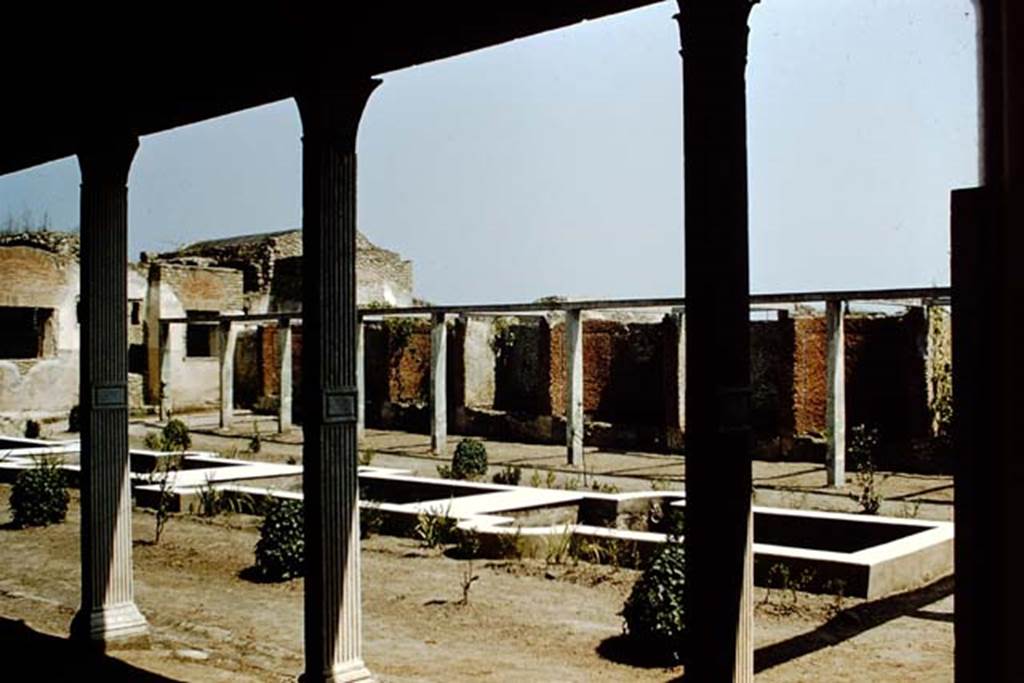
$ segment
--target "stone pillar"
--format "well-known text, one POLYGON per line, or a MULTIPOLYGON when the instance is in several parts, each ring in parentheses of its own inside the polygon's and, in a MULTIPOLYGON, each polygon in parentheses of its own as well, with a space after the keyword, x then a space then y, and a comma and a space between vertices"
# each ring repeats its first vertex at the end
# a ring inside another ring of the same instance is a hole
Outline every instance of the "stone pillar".
POLYGON ((826 433, 827 443, 826 466, 829 487, 842 487, 845 482, 845 438, 846 434, 845 391, 845 357, 844 302, 830 300, 826 304, 827 375, 826 433))
POLYGON ((234 414, 234 398, 233 394, 234 380, 234 360, 238 329, 231 321, 222 321, 219 326, 219 371, 220 427, 227 430, 232 426, 234 414))
POLYGON ((145 635, 148 624, 134 603, 132 564, 132 522, 128 438, 127 353, 127 177, 139 141, 133 135, 98 140, 78 154, 82 180, 80 201, 81 249, 80 399, 81 407, 81 607, 71 623, 71 636, 90 642, 145 635))
POLYGON ((365 441, 365 423, 366 409, 365 386, 365 323, 358 318, 356 330, 356 383, 358 399, 357 404, 357 443, 365 441))
POLYGON ((745 76, 749 0, 679 0, 684 92, 685 271, 686 317, 686 410, 687 576, 686 607, 688 630, 686 675, 696 681, 753 682, 752 478, 751 469, 748 225, 745 76))
POLYGON ((378 80, 367 79, 343 81, 337 88, 306 87, 296 98, 303 127, 303 423, 303 474, 306 568, 304 601, 305 681, 360 681, 373 679, 362 659, 362 651, 356 422, 358 397, 356 385, 356 134, 363 109, 378 80))
POLYGON ((432 313, 430 385, 431 435, 431 449, 434 454, 444 455, 446 451, 447 435, 447 390, 446 385, 447 363, 447 335, 446 316, 442 313, 432 313))
POLYGON ((172 327, 170 323, 161 322, 159 331, 160 357, 160 369, 159 378, 160 394, 159 417, 162 422, 168 421, 171 417, 172 408, 171 391, 172 365, 172 327))
POLYGON ((583 466, 584 423, 583 396, 583 317, 581 309, 570 309, 565 312, 565 327, 564 331, 566 372, 565 387, 566 436, 567 446, 567 461, 569 465, 583 466))
POLYGON ((665 447, 671 452, 678 452, 684 450, 685 438, 685 339, 685 310, 680 307, 672 310, 666 321, 666 354, 671 354, 670 359, 666 361, 666 366, 672 370, 664 380, 665 394, 665 447))
POLYGON ((288 432, 292 426, 293 398, 292 353, 292 330, 289 318, 283 318, 279 320, 276 334, 279 368, 279 396, 278 419, 278 433, 288 432))

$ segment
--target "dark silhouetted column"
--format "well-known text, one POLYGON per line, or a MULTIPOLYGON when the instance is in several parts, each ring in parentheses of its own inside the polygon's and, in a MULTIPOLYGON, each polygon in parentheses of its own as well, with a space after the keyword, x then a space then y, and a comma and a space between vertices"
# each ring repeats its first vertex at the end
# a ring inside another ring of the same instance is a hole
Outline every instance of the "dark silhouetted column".
POLYGON ((303 410, 303 485, 305 504, 305 681, 358 681, 372 678, 362 659, 356 422, 357 415, 356 360, 357 311, 355 265, 356 261, 356 133, 367 98, 380 81, 364 79, 339 83, 338 89, 307 89, 296 97, 303 125, 303 361, 302 384, 303 410))
POLYGON ((688 635, 686 665, 686 679, 701 682, 753 682, 752 535, 751 496, 748 223, 745 82, 748 0, 680 0, 679 19, 683 61, 684 109, 686 356, 686 529, 687 579, 686 606, 688 635))
POLYGON ((103 641, 146 634, 148 624, 134 603, 132 566, 131 501, 129 474, 127 372, 127 176, 138 142, 134 135, 99 140, 78 154, 82 180, 80 200, 81 241, 80 402, 82 411, 81 456, 81 558, 82 604, 71 625, 72 636, 86 640, 103 641))

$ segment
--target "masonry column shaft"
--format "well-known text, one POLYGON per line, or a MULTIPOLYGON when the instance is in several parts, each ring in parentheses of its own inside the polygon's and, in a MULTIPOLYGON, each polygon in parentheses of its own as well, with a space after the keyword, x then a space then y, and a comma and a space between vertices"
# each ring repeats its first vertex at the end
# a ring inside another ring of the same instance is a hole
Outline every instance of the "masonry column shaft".
POLYGON ((306 568, 304 601, 305 681, 367 681, 373 679, 362 659, 362 621, 360 587, 358 486, 356 428, 358 395, 356 385, 356 136, 360 117, 370 94, 380 81, 365 78, 345 81, 339 76, 339 87, 306 87, 296 98, 303 126, 303 434, 303 474, 306 568))
POLYGON ((431 319, 430 407, 431 411, 431 449, 434 454, 444 455, 446 451, 447 437, 447 391, 446 382, 447 334, 446 317, 444 313, 433 313, 431 319))
POLYGON ((172 359, 172 324, 161 321, 159 332, 160 354, 160 394, 159 417, 162 422, 170 419, 172 410, 171 391, 172 359))
POLYGON ((146 634, 147 622, 134 604, 132 567, 131 502, 129 471, 127 369, 127 176, 139 140, 133 136, 118 136, 97 141, 78 155, 82 178, 80 201, 81 242, 80 403, 82 411, 81 456, 81 607, 71 623, 72 636, 91 641, 103 641, 146 634))
POLYGON ((292 348, 292 330, 289 318, 283 318, 278 323, 276 336, 279 366, 279 395, 278 418, 278 433, 288 432, 292 426, 293 399, 292 348))
POLYGON ((219 371, 220 427, 227 430, 233 425, 234 411, 234 360, 238 329, 230 320, 221 323, 218 330, 219 336, 219 371))
POLYGON ((688 628, 685 663, 687 680, 753 683, 753 615, 751 478, 748 223, 745 79, 749 0, 679 0, 679 19, 683 59, 685 223, 686 369, 685 379, 687 525, 685 539, 687 562, 686 612, 688 628))
POLYGON ((583 343, 583 313, 581 309, 570 309, 565 312, 564 338, 566 371, 565 387, 566 438, 567 444, 567 463, 578 467, 583 464, 584 426, 583 386, 584 382, 583 343))
POLYGON ((831 300, 826 303, 827 374, 826 431, 827 446, 826 465, 828 485, 832 487, 842 487, 845 481, 846 427, 845 392, 845 345, 844 302, 831 300))
POLYGON ((366 408, 365 379, 365 323, 359 318, 356 329, 356 369, 358 400, 357 405, 357 442, 362 443, 365 439, 366 408))

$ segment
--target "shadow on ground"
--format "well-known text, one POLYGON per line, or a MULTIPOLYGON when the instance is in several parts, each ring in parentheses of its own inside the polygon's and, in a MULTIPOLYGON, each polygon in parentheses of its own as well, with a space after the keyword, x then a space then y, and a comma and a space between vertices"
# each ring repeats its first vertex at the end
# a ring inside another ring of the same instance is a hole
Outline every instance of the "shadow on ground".
MULTIPOLYGON (((954 593, 954 576, 949 576, 917 589, 872 602, 866 602, 842 611, 814 630, 755 650, 755 673, 759 673, 822 649, 833 646, 895 619, 906 616, 953 623, 953 615, 921 609, 954 593)), ((646 668, 669 668, 673 663, 651 658, 651 653, 636 649, 636 644, 623 634, 604 639, 597 647, 598 654, 608 660, 631 666, 646 668)), ((684 676, 672 680, 679 683, 686 683, 688 679, 684 676)))
POLYGON ((109 682, 172 683, 176 680, 146 671, 98 652, 71 640, 42 633, 34 630, 21 621, 0 618, 0 652, 4 653, 3 679, 14 681, 74 681, 88 679, 109 682))

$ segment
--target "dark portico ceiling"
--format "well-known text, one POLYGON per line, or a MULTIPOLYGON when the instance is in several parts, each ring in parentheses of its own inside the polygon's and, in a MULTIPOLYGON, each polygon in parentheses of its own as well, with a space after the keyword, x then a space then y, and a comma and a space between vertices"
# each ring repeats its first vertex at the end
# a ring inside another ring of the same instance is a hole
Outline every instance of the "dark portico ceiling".
POLYGON ((82 3, 69 10, 42 3, 5 12, 3 50, 6 62, 3 115, 0 119, 0 175, 74 154, 86 139, 108 130, 128 130, 142 136, 293 96, 304 83, 341 83, 346 77, 379 74, 451 56, 650 4, 652 0, 521 0, 517 2, 346 3, 329 2, 226 3, 186 0, 174 3, 140 3, 113 9, 82 3))

